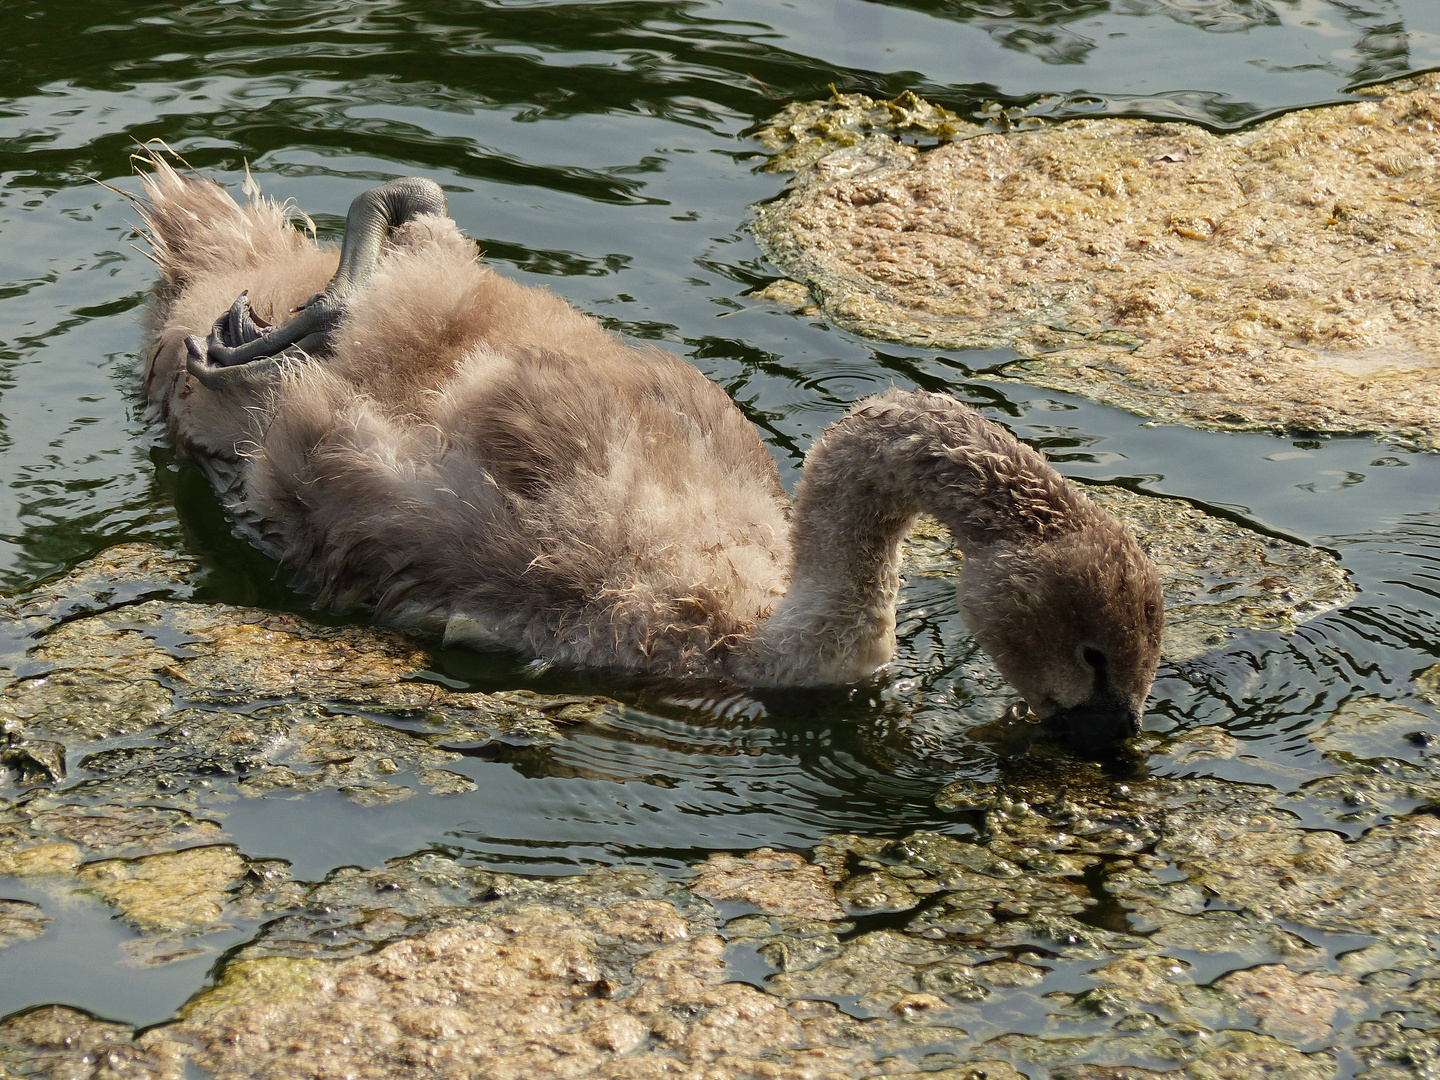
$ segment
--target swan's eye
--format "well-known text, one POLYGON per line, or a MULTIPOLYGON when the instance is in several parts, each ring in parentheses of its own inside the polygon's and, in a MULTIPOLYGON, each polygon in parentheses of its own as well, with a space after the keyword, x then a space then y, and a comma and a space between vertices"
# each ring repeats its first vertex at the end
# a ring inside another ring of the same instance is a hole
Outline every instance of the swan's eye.
POLYGON ((1082 646, 1080 650, 1080 658, 1082 663, 1099 673, 1104 671, 1106 664, 1106 658, 1103 652, 1091 646, 1082 646))

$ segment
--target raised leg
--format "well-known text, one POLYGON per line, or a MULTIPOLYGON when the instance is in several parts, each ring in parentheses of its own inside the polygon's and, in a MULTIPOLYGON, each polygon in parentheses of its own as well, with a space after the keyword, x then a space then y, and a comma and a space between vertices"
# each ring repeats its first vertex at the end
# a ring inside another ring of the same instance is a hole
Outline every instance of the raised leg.
POLYGON ((389 232, 424 212, 448 216, 448 203, 436 182, 420 177, 404 177, 365 192, 353 201, 348 213, 339 267, 325 289, 300 305, 290 320, 271 326, 260 322, 250 309, 247 295, 242 293, 227 313, 217 320, 205 342, 189 343, 188 370, 206 385, 216 389, 231 382, 218 369, 234 368, 261 360, 282 360, 308 355, 325 355, 329 350, 329 337, 352 295, 367 284, 378 259, 381 247, 389 232))

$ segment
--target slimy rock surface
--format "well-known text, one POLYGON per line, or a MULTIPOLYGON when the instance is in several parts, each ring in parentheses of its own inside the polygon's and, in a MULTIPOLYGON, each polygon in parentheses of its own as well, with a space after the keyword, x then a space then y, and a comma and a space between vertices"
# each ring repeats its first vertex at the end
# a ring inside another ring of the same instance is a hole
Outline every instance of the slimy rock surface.
POLYGON ((859 334, 939 349, 1010 348, 1022 359, 1004 368, 1004 376, 1089 397, 1153 418, 1215 428, 1382 435, 1434 450, 1440 396, 1440 241, 1435 198, 1440 170, 1440 76, 1432 73, 1365 90, 1368 101, 1290 113, 1238 134, 1219 136, 1188 124, 1109 119, 1072 121, 990 133, 912 98, 887 105, 854 95, 790 108, 757 133, 778 167, 801 169, 785 197, 756 209, 754 231, 774 264, 805 286, 828 318, 859 334), (924 151, 899 140, 915 131, 942 144, 924 151))
MULTIPOLYGON (((1415 708, 1374 698, 1347 704, 1314 730, 1321 762, 1295 793, 1184 775, 1197 760, 1245 760, 1237 740, 1209 727, 1139 741, 1156 774, 1122 782, 1064 756, 1022 755, 994 783, 956 782, 936 796, 937 810, 970 829, 829 837, 809 850, 717 853, 677 874, 621 865, 550 879, 495 872, 435 849, 303 879, 286 862, 244 850, 216 810, 259 799, 341 796, 370 815, 420 793, 464 797, 475 785, 454 769, 457 744, 559 745, 575 725, 618 708, 600 697, 459 693, 412 679, 428 655, 414 637, 359 627, 317 627, 297 617, 195 601, 188 560, 134 544, 113 549, 61 579, 7 603, 0 887, 23 885, 28 899, 0 899, 0 951, 41 939, 76 905, 101 905, 125 928, 124 963, 147 969, 211 955, 214 970, 170 1021, 138 1030, 57 1002, 0 1019, 2 1075, 72 1080, 296 1077, 757 1080, 1095 1080, 1338 1077, 1343 1058, 1366 1080, 1431 1077, 1440 1017, 1440 822, 1423 808, 1440 804, 1440 765, 1415 708), (247 936, 220 955, 211 942, 240 926, 247 936)), ((1168 545, 1176 579, 1204 581, 1231 526, 1167 503, 1147 526, 1146 497, 1100 492, 1146 538, 1168 517, 1190 541, 1168 545)), ((946 573, 957 556, 924 528, 914 540, 907 573, 946 573)), ((1285 609, 1285 591, 1262 588, 1247 601, 1278 629, 1305 613, 1285 609)), ((1233 537, 1256 548, 1255 571, 1295 555, 1265 538, 1233 537)), ((1437 680, 1425 673, 1414 689, 1422 701, 1437 680)), ((1197 603, 1174 605, 1182 631, 1197 603)))

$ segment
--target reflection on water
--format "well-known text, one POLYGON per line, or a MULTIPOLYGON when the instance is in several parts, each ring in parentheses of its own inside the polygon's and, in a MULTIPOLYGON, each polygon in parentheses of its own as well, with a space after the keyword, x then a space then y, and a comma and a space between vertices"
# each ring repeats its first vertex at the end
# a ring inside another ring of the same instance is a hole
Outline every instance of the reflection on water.
POLYGON ((1163 39, 1176 33, 1164 20, 1211 34, 1247 34, 1245 48, 1258 66, 1277 74, 1312 65, 1351 82, 1391 77, 1410 68, 1409 39, 1401 6, 1384 0, 1344 4, 1318 0, 1041 0, 1035 3, 967 3, 944 0, 902 0, 898 5, 981 29, 1003 48, 1025 53, 1046 64, 1085 64, 1102 71, 1115 58, 1106 55, 1107 39, 1138 35, 1163 39), (1308 55, 1309 65, 1296 61, 1308 55))
MULTIPOLYGON (((1356 602, 1288 636, 1252 634, 1199 661, 1162 668, 1148 728, 1161 733, 1218 724, 1245 743, 1237 764, 1186 766, 1295 791, 1324 768, 1304 735, 1348 698, 1399 698, 1432 716, 1411 682, 1440 649, 1440 460, 1360 440, 1310 441, 1144 427, 1136 416, 986 378, 1011 357, 994 351, 943 356, 863 341, 744 295, 774 277, 743 227, 748 207, 780 189, 743 132, 790 100, 854 88, 891 95, 909 87, 978 121, 1116 113, 1191 118, 1221 129, 1304 103, 1341 100, 1353 84, 1440 63, 1440 7, 1425 0, 1108 0, 832 2, 425 3, 383 0, 324 6, 300 0, 213 4, 59 1, 0 8, 8 64, 0 72, 0 540, 0 583, 20 589, 121 540, 146 539, 194 552, 206 563, 201 598, 305 612, 265 559, 234 538, 205 484, 147 433, 134 391, 139 316, 152 268, 133 248, 133 210, 91 178, 134 192, 128 157, 138 143, 158 138, 233 186, 248 167, 269 194, 297 200, 332 238, 353 195, 392 175, 423 172, 445 185, 455 217, 505 273, 555 290, 618 331, 680 351, 723 385, 761 430, 792 485, 807 445, 855 399, 892 385, 951 390, 1045 449, 1068 474, 1177 496, 1336 550, 1362 590, 1356 602)), ((488 865, 551 874, 622 860, 676 871, 714 851, 772 845, 804 849, 834 831, 895 835, 923 827, 965 836, 969 822, 933 809, 932 794, 952 777, 994 777, 1015 745, 996 722, 1011 695, 966 637, 946 582, 912 581, 900 613, 901 654, 888 682, 819 700, 741 699, 529 669, 512 658, 435 652, 434 679, 452 686, 611 694, 627 706, 609 722, 575 729, 558 746, 455 746, 477 792, 360 810, 332 795, 216 804, 230 836, 246 853, 290 858, 303 877, 433 847, 488 865)), ((130 1007, 64 989, 125 936, 87 911, 66 912, 40 941, 0 954, 0 1014, 31 1001, 72 1000, 141 1021, 165 1015, 202 978, 199 958, 166 968, 154 994, 130 1007)), ((30 897, 1 879, 0 896, 30 897)))
POLYGON ((222 951, 249 939, 257 929, 253 923, 223 928, 201 940, 179 936, 139 939, 99 899, 12 880, 4 885, 3 896, 37 904, 53 918, 42 937, 7 947, 0 982, 0 1017, 39 1002, 68 1004, 100 1015, 123 1017, 136 1024, 157 1023, 171 1017, 202 982, 222 951))

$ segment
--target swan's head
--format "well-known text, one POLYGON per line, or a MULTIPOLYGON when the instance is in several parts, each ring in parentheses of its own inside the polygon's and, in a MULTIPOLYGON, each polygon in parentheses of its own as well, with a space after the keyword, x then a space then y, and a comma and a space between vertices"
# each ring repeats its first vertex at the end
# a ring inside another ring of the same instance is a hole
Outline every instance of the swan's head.
POLYGON ((1137 733, 1159 660, 1164 603, 1156 570, 1122 525, 1105 514, 1080 529, 1044 540, 983 552, 967 561, 959 597, 968 627, 999 669, 1046 725, 1078 749, 1094 749, 1137 733))

